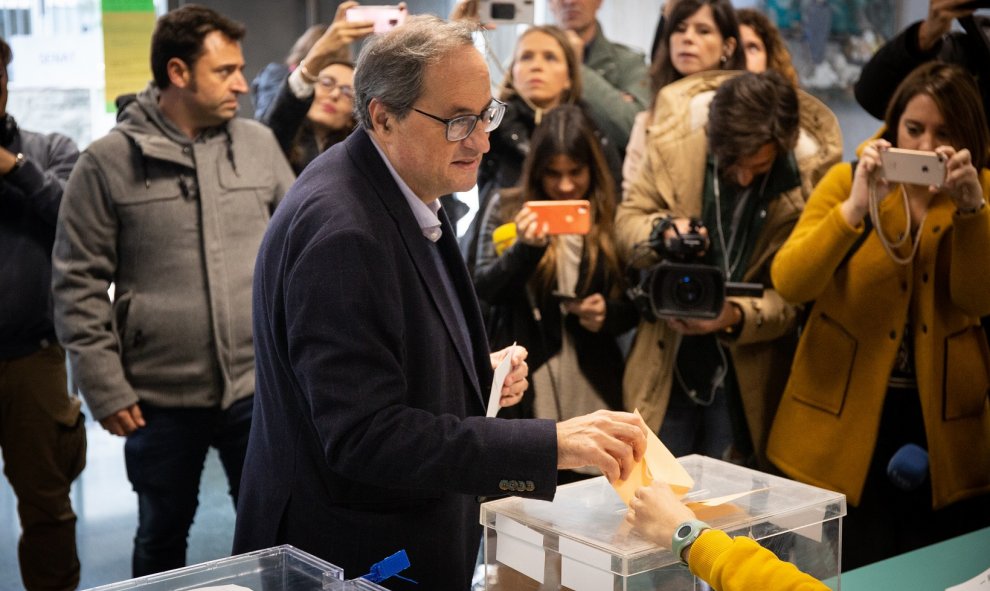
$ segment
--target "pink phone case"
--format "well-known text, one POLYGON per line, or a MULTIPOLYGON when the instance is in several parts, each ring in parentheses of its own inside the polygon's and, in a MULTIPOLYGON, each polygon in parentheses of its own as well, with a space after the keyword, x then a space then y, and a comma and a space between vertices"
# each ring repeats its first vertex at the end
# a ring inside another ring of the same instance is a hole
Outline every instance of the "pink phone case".
POLYGON ((384 33, 402 24, 406 17, 407 11, 396 5, 382 5, 378 6, 370 5, 358 6, 351 8, 346 11, 346 21, 367 21, 374 22, 374 33, 384 33))

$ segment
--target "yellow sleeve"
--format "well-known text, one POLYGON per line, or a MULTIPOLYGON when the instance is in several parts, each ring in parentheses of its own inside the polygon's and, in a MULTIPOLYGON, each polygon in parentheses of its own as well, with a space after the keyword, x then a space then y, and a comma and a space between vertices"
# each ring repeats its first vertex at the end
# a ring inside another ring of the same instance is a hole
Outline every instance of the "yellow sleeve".
POLYGON ((777 591, 828 591, 828 587, 823 583, 801 571, 793 564, 783 561, 752 539, 744 536, 731 538, 721 530, 711 529, 706 531, 691 545, 689 557, 691 572, 708 583, 718 591, 739 591, 757 589, 773 589, 777 591))
MULTIPOLYGON (((990 269, 990 213, 990 206, 985 205, 977 213, 953 215, 952 256, 949 268, 950 272, 950 296, 954 304, 972 316, 983 316, 990 313, 990 274, 986 273, 986 269, 990 269)), ((984 201, 990 201, 990 170, 982 169, 980 179, 984 192, 984 201)))
POLYGON ((862 224, 857 228, 850 227, 839 208, 849 195, 852 183, 851 164, 841 163, 832 167, 815 188, 790 236, 777 253, 771 266, 771 276, 774 287, 785 300, 794 303, 803 303, 816 299, 831 282, 835 270, 864 228, 862 224))

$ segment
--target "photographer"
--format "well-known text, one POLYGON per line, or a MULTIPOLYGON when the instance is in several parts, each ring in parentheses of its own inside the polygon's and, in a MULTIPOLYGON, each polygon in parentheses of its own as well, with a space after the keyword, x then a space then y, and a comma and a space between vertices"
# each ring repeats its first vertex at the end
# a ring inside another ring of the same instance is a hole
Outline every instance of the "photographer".
POLYGON ((765 287, 762 297, 729 297, 713 319, 678 317, 641 321, 623 382, 626 408, 636 408, 676 456, 693 453, 722 457, 744 462, 761 459, 767 428, 783 385, 796 338, 796 311, 771 288, 768 265, 798 218, 804 202, 803 176, 839 157, 835 138, 818 135, 835 128, 823 123, 835 118, 814 99, 799 99, 796 91, 779 73, 743 74, 713 71, 692 75, 662 89, 657 106, 669 115, 651 129, 644 168, 617 212, 616 231, 621 253, 639 267, 647 268, 659 258, 645 244, 673 245, 694 233, 702 240, 702 248, 694 250, 694 262, 717 266, 728 280, 758 283, 765 287), (693 98, 716 88, 706 127, 695 123, 693 98), (801 123, 821 148, 799 160, 794 153, 801 123), (691 227, 690 218, 697 218, 703 226, 691 227))
POLYGON ((846 494, 850 508, 843 524, 842 565, 847 570, 990 525, 990 354, 978 317, 990 313, 990 227, 987 123, 974 80, 959 66, 933 62, 920 67, 901 84, 887 109, 885 136, 867 143, 854 170, 850 164, 836 165, 815 189, 795 229, 772 264, 773 283, 790 302, 814 301, 769 438, 768 457, 790 477, 846 494), (940 187, 884 181, 896 169, 880 165, 893 148, 938 153, 946 173, 940 187))

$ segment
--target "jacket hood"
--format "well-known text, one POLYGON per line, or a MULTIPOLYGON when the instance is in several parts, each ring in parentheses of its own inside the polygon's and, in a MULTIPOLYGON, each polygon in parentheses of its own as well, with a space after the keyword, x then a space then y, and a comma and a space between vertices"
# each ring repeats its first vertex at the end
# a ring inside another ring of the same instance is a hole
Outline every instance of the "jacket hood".
POLYGON ((237 169, 233 153, 233 143, 227 123, 204 130, 196 140, 189 138, 171 121, 166 117, 159 106, 160 92, 154 82, 150 82, 146 88, 133 97, 118 97, 117 102, 120 108, 116 130, 128 137, 137 147, 145 159, 155 159, 168 161, 195 169, 194 151, 191 146, 197 141, 209 142, 219 137, 226 142, 227 157, 236 173, 237 169))
POLYGON ((181 154, 182 148, 192 144, 193 140, 186 136, 169 120, 165 116, 158 104, 160 92, 152 81, 145 89, 138 93, 133 101, 120 101, 125 103, 122 110, 118 115, 118 124, 117 129, 136 142, 144 153, 167 145, 171 146, 181 154))

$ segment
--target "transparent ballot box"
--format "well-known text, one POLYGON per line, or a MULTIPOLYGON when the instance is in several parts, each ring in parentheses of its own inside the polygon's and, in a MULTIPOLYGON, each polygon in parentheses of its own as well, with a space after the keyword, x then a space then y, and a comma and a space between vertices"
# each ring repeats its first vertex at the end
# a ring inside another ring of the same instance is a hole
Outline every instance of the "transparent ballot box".
POLYGON ((128 590, 151 591, 182 591, 213 587, 229 586, 228 590, 273 591, 385 591, 382 587, 364 580, 344 581, 344 570, 290 545, 282 545, 271 548, 225 558, 166 572, 93 588, 88 591, 119 591, 128 590))
MULTIPOLYGON (((628 508, 603 476, 559 487, 553 502, 511 497, 482 504, 481 519, 484 529, 485 588, 490 591, 513 591, 569 589, 575 591, 672 591, 709 589, 668 551, 631 533, 624 520, 628 508)), ((695 481, 694 487, 685 497, 702 520, 732 536, 745 535, 838 590, 841 552, 841 518, 846 512, 845 496, 837 493, 702 456, 693 455, 677 459, 695 481)))

